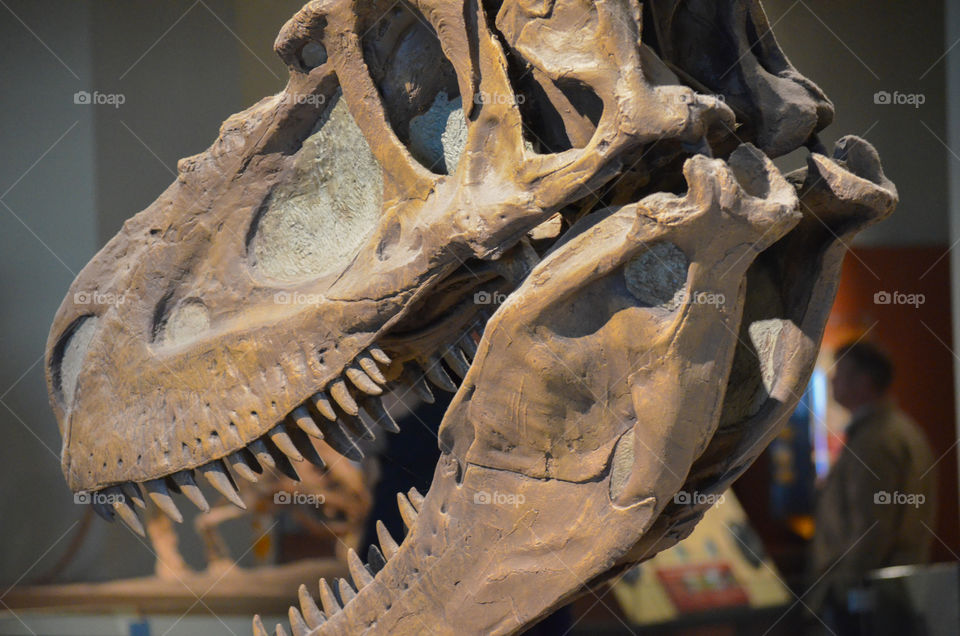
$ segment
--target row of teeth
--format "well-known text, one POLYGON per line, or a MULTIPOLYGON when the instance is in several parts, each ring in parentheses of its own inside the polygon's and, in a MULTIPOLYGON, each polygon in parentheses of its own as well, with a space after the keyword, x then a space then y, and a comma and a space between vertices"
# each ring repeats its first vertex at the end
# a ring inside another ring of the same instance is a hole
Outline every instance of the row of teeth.
POLYGON ((174 500, 173 493, 180 493, 204 513, 211 509, 195 478, 198 473, 218 492, 234 505, 246 509, 228 465, 235 474, 250 482, 257 482, 265 466, 297 481, 301 480, 291 461, 307 461, 323 469, 324 463, 309 438, 323 440, 340 454, 354 461, 363 459, 361 441, 375 439, 374 427, 359 416, 361 411, 380 428, 396 434, 400 429, 380 401, 385 389, 396 389, 401 395, 412 390, 423 402, 434 403, 434 397, 425 378, 444 391, 455 392, 459 385, 450 376, 441 361, 456 375, 464 378, 476 353, 474 335, 469 331, 455 343, 423 360, 405 363, 398 379, 388 383, 381 368, 391 365, 391 359, 380 347, 372 346, 358 356, 339 377, 298 406, 282 421, 265 434, 238 451, 194 469, 188 469, 140 484, 127 482, 100 490, 91 500, 93 509, 108 522, 118 516, 136 535, 146 536, 136 508, 146 509, 144 490, 151 501, 171 519, 180 523, 183 517, 174 500))
MULTIPOLYGON (((352 548, 348 551, 348 570, 353 583, 341 578, 332 587, 323 577, 319 581, 319 597, 322 611, 305 585, 300 585, 298 592, 300 607, 289 607, 288 616, 293 636, 306 636, 323 624, 357 596, 358 592, 374 581, 374 577, 399 550, 399 546, 382 522, 378 521, 376 527, 380 546, 374 545, 369 546, 367 564, 363 562, 352 548)), ((408 494, 398 493, 397 497, 400 513, 409 534, 417 520, 424 497, 413 487, 408 494)), ((260 616, 256 615, 253 620, 253 636, 269 636, 260 616)), ((283 624, 277 624, 273 636, 290 636, 283 624)))

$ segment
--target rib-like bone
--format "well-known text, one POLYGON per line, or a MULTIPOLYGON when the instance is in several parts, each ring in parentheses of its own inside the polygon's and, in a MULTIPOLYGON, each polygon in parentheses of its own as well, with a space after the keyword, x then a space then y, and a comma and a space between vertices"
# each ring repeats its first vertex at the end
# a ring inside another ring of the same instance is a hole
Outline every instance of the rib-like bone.
POLYGON ((245 510, 246 506, 239 494, 227 469, 223 462, 218 460, 202 466, 198 469, 211 485, 216 490, 221 494, 229 501, 238 507, 245 510))
POLYGON ((172 479, 177 485, 183 495, 203 512, 209 512, 210 507, 203 494, 197 485, 190 471, 180 471, 172 475, 172 479))
POLYGON ((382 551, 383 554, 387 560, 393 557, 399 549, 399 546, 381 521, 379 519, 376 523, 376 530, 382 551))
POLYGON ((176 506, 164 480, 162 479, 156 479, 147 481, 143 484, 150 498, 158 508, 174 521, 178 523, 182 523, 183 519, 182 515, 176 506))

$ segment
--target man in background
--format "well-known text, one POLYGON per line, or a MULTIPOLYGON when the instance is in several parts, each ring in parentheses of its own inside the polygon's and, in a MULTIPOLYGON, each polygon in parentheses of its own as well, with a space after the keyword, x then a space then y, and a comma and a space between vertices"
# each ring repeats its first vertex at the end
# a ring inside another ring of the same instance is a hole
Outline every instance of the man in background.
POLYGON ((812 545, 813 580, 818 582, 810 594, 815 606, 840 635, 860 633, 848 607, 848 591, 861 583, 868 572, 883 567, 927 562, 929 558, 936 505, 936 487, 933 455, 924 434, 908 416, 896 408, 887 393, 893 378, 893 366, 886 354, 875 345, 865 342, 854 342, 839 348, 835 353, 836 366, 832 384, 834 399, 851 414, 845 445, 819 492, 815 514, 816 529, 812 545))

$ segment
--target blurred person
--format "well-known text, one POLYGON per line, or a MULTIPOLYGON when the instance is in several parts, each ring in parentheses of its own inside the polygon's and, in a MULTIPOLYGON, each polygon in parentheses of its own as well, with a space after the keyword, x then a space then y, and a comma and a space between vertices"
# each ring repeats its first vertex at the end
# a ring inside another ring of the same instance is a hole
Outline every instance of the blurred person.
POLYGON ((932 452, 923 432, 906 414, 896 408, 888 393, 894 370, 889 357, 877 346, 867 342, 853 342, 840 347, 835 353, 836 364, 832 384, 834 399, 850 413, 845 445, 823 484, 817 500, 811 564, 814 587, 811 591, 811 605, 839 635, 860 634, 857 617, 850 612, 849 591, 861 584, 867 572, 888 566, 925 563, 929 558, 936 506, 936 479, 932 452))

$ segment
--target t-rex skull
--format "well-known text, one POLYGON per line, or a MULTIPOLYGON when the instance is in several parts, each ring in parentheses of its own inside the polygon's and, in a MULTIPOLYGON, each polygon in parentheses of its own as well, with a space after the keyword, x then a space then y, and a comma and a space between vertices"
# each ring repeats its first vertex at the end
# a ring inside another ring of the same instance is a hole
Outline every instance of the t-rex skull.
POLYGON ((754 460, 795 405, 814 363, 846 243, 855 232, 891 212, 897 197, 869 143, 849 136, 827 157, 815 134, 833 117, 830 101, 786 62, 756 1, 630 3, 625 0, 506 0, 499 2, 321 0, 309 3, 283 28, 275 48, 291 69, 286 90, 227 120, 210 150, 180 162, 178 179, 151 207, 132 218, 79 275, 58 313, 48 342, 47 371, 52 403, 64 437, 63 470, 71 489, 97 492, 96 509, 136 527, 141 484, 158 507, 178 519, 172 490, 203 506, 196 474, 241 507, 231 474, 253 480, 265 467, 296 475, 291 459, 319 461, 308 437, 322 437, 343 455, 358 459, 368 438, 395 427, 380 402, 382 392, 396 387, 432 398, 423 378, 456 395, 440 429, 441 458, 429 493, 398 496, 410 532, 399 546, 386 534, 366 565, 350 554, 352 582, 320 583, 321 612, 305 588, 290 616, 294 633, 512 633, 581 592, 683 538, 703 513, 702 507, 673 503, 675 492, 720 492, 754 460), (769 159, 806 144, 811 150, 807 169, 783 177, 769 159), (499 309, 475 301, 507 294, 499 309))

